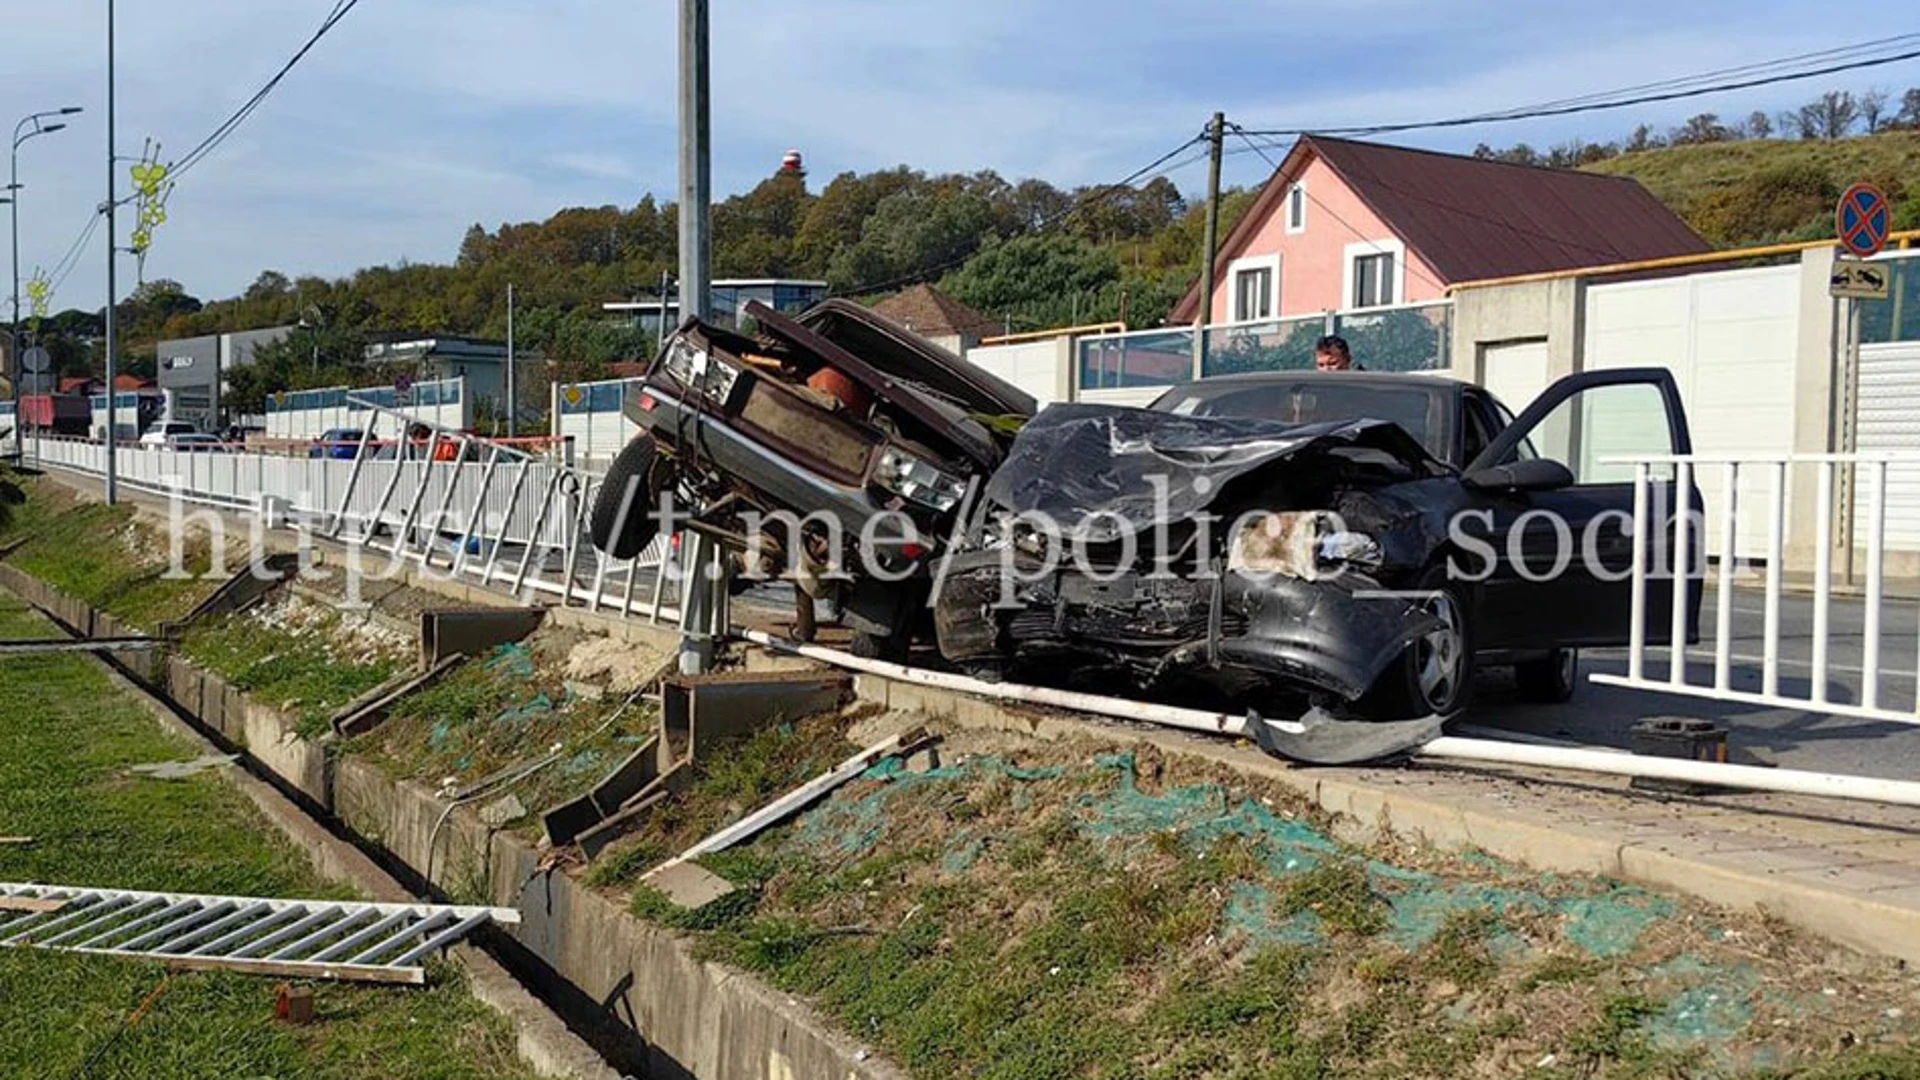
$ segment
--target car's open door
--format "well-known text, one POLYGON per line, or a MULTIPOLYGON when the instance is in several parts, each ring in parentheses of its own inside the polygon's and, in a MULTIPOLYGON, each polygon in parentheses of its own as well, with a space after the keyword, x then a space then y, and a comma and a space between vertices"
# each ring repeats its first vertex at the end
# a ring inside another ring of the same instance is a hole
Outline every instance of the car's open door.
MULTIPOLYGON (((1635 368, 1585 372, 1561 378, 1536 399, 1467 468, 1462 476, 1475 492, 1482 518, 1492 517, 1484 540, 1495 552, 1480 594, 1478 646, 1493 650, 1626 644, 1630 638, 1633 538, 1634 465, 1625 459, 1691 454, 1690 432, 1677 386, 1667 368, 1635 368), (1475 482, 1493 468, 1533 458, 1548 458, 1567 466, 1572 483, 1522 490, 1475 482)), ((1649 465, 1647 623, 1650 635, 1662 635, 1670 625, 1675 575, 1671 557, 1674 517, 1681 506, 1698 515, 1701 504, 1697 486, 1676 494, 1674 464, 1662 460, 1649 465)), ((1690 565, 1681 572, 1688 582, 1689 638, 1696 633, 1702 565, 1700 529, 1694 527, 1690 565)))

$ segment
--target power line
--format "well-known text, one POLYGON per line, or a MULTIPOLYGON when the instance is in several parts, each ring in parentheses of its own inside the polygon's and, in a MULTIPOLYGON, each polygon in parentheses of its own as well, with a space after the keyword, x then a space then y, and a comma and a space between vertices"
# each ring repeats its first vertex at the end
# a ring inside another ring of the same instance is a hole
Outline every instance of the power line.
POLYGON ((1681 88, 1735 76, 1742 76, 1791 68, 1810 61, 1827 59, 1859 53, 1877 51, 1907 43, 1920 42, 1920 32, 1899 35, 1704 72, 1660 80, 1481 114, 1485 118, 1497 118, 1513 112, 1562 107, 1601 101, 1623 95, 1681 88))
MULTIPOLYGON (((1189 165, 1206 156, 1206 151, 1165 168, 1161 166, 1208 137, 1204 130, 1117 182, 1087 191, 1067 207, 1022 230, 1017 236, 1030 236, 1042 233, 1084 209, 1130 189, 1132 184, 1156 172, 1161 175, 1189 165)), ((971 259, 976 252, 970 253, 893 279, 863 284, 843 291, 845 295, 858 296, 918 283, 945 270, 959 266, 971 259)))
POLYGON ((90 214, 84 227, 66 252, 49 275, 48 299, 57 294, 62 284, 77 266, 87 243, 98 229, 102 216, 98 210, 90 214))
POLYGON ((357 6, 360 0, 336 0, 334 7, 312 35, 261 88, 211 133, 171 167, 171 175, 175 180, 210 154, 248 118, 285 77, 330 30, 357 6))
MULTIPOLYGON (((1434 120, 1365 126, 1304 128, 1249 129, 1244 134, 1262 136, 1293 136, 1317 133, 1332 135, 1370 135, 1420 130, 1457 127, 1603 111, 1753 88, 1885 65, 1920 58, 1920 49, 1909 49, 1895 54, 1826 65, 1811 69, 1715 83, 1617 99, 1523 108, 1500 113, 1488 113, 1434 120)), ((1885 40, 1898 41, 1920 35, 1885 40)), ((1606 98, 1610 94, 1598 94, 1591 97, 1606 98)))

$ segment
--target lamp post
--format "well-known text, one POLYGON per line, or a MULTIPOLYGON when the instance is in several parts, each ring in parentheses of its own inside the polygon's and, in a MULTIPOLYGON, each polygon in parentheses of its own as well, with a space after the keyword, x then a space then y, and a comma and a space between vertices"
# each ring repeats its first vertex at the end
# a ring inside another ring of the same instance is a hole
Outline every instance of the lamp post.
POLYGON ((317 377, 318 363, 319 334, 324 327, 323 313, 316 304, 307 304, 302 310, 301 316, 295 328, 309 331, 311 350, 311 363, 312 371, 317 377))
POLYGON ((21 188, 18 178, 18 156, 21 145, 32 138, 62 130, 68 125, 62 121, 46 123, 47 118, 77 114, 83 111, 78 105, 29 114, 16 124, 11 144, 9 182, 7 188, 11 225, 12 288, 9 330, 11 370, 15 408, 15 424, 16 450, 22 450, 19 417, 21 390, 21 376, 19 327, 20 323, 20 284, 18 230, 18 193, 21 188))

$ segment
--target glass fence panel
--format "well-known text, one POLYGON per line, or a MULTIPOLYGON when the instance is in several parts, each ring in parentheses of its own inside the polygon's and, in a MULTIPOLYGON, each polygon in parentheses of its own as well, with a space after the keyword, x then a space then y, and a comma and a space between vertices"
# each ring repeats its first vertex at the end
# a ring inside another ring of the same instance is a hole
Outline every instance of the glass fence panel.
POLYGON ((1407 372, 1432 371, 1451 367, 1451 304, 1442 303, 1374 312, 1349 312, 1336 314, 1334 331, 1347 340, 1357 365, 1372 371, 1407 372))
POLYGON ((1327 320, 1322 313, 1259 323, 1210 327, 1207 333, 1207 352, 1203 368, 1203 376, 1210 377, 1260 371, 1306 370, 1314 366, 1315 344, 1325 335, 1327 320))
POLYGON ((1079 385, 1082 390, 1118 389, 1172 384, 1190 379, 1192 367, 1193 332, 1190 327, 1176 327, 1163 330, 1082 338, 1077 345, 1077 362, 1079 385))
POLYGON ((1888 300, 1860 301, 1861 329, 1861 342, 1868 344, 1920 341, 1920 251, 1901 252, 1899 257, 1887 259, 1877 264, 1887 268, 1890 276, 1888 300))

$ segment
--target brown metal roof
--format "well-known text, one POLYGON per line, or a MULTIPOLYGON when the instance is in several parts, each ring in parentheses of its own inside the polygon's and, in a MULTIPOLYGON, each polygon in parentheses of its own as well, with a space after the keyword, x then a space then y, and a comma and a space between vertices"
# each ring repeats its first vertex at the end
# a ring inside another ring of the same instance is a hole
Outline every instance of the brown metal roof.
MULTIPOLYGON (((1505 163, 1466 156, 1320 136, 1302 136, 1217 254, 1216 273, 1223 281, 1226 265, 1280 204, 1284 193, 1312 155, 1319 155, 1383 221, 1448 284, 1519 274, 1570 269, 1708 251, 1708 244, 1633 178, 1505 163)), ((1198 307, 1197 283, 1173 312, 1174 321, 1191 321, 1198 307)))
POLYGON ((920 335, 981 334, 996 333, 1003 329, 1002 325, 991 317, 952 298, 930 285, 917 284, 874 305, 874 312, 920 335))

